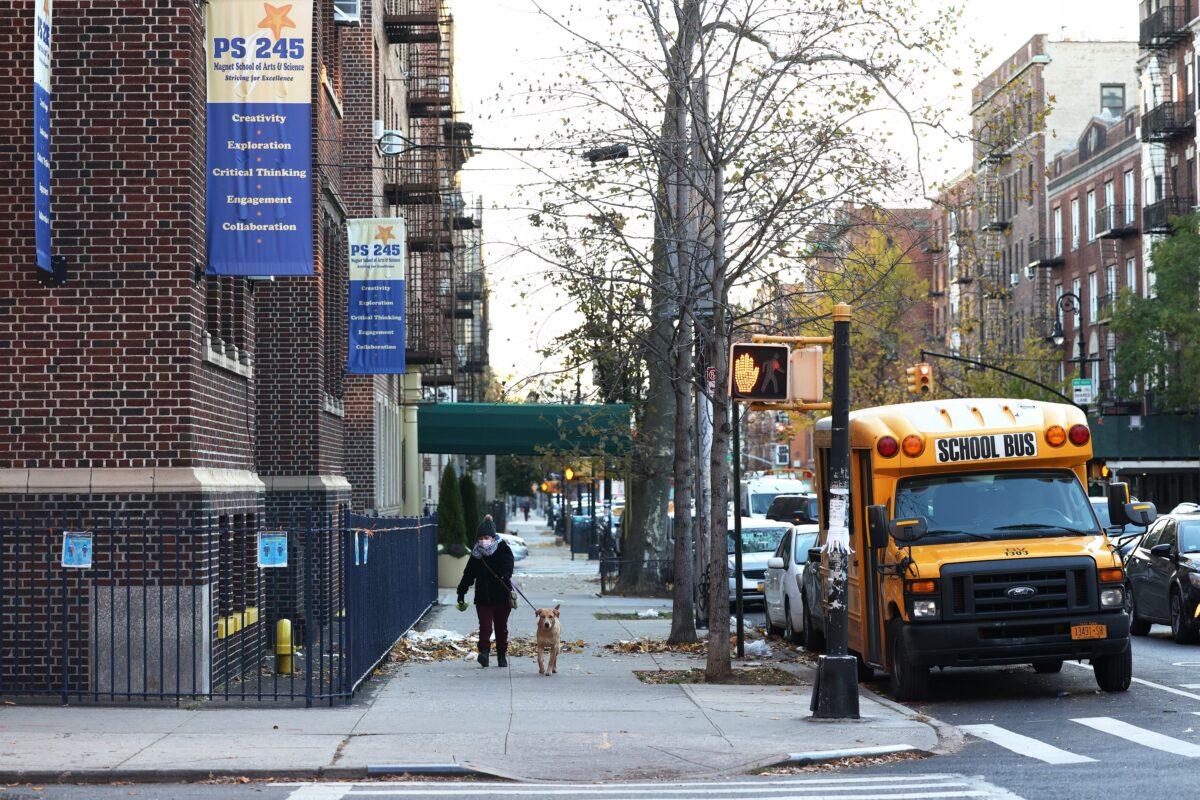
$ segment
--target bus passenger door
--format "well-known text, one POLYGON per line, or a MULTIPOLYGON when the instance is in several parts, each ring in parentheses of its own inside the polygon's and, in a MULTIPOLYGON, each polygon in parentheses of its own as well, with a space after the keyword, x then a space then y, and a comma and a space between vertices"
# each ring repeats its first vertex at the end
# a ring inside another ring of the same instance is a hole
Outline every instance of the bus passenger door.
POLYGON ((866 659, 868 655, 868 641, 865 635, 865 627, 870 607, 864 603, 864 590, 869 581, 871 571, 867 565, 869 552, 865 546, 865 517, 861 500, 864 488, 861 479, 860 462, 869 460, 869 451, 852 450, 850 463, 851 483, 848 513, 851 547, 847 593, 849 625, 848 636, 848 647, 866 659))
POLYGON ((883 553, 871 548, 866 509, 874 502, 870 450, 855 451, 852 463, 854 486, 852 496, 855 501, 853 514, 859 534, 855 542, 861 564, 864 614, 865 619, 861 629, 867 640, 865 648, 859 651, 866 662, 884 668, 882 619, 883 621, 883 589, 882 576, 877 568, 883 553))

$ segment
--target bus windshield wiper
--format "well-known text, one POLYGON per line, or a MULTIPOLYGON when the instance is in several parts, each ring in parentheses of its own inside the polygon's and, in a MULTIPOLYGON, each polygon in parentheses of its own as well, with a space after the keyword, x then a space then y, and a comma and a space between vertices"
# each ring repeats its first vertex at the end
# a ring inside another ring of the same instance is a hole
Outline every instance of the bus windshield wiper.
POLYGON ((1024 523, 1022 524, 1017 524, 998 526, 994 529, 998 531, 1007 530, 1032 530, 1063 531, 1071 535, 1082 536, 1099 535, 1094 531, 1087 531, 1060 525, 1052 524, 1024 523))
POLYGON ((960 535, 965 536, 982 541, 990 541, 990 537, 982 534, 954 529, 935 529, 926 531, 926 536, 931 535, 960 535))

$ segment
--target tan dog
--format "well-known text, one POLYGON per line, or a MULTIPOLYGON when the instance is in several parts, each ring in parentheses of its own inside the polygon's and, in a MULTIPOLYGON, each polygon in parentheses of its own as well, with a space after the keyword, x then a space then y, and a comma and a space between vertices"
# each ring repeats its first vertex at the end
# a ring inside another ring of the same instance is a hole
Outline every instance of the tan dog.
POLYGON ((548 676, 557 672, 557 659, 561 634, 560 613, 560 605, 556 605, 553 609, 536 609, 535 613, 537 621, 536 648, 539 673, 548 676), (543 657, 543 649, 549 653, 549 660, 548 665, 544 664, 543 657))

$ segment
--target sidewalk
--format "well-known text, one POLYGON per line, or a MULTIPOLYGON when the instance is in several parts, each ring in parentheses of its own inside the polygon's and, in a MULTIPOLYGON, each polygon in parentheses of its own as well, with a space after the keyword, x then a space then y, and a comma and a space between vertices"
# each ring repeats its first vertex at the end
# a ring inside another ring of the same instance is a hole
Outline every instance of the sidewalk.
MULTIPOLYGON (((640 682, 632 671, 703 666, 702 658, 674 655, 617 655, 603 649, 604 642, 668 634, 669 620, 597 620, 593 614, 670 608, 668 601, 596 597, 595 564, 586 572, 534 522, 511 525, 530 542, 530 558, 518 565, 518 580, 535 605, 561 603, 565 639, 587 641, 585 653, 560 655, 558 675, 539 677, 533 658, 512 658, 509 669, 480 669, 474 661, 396 664, 348 706, 307 709, 263 707, 178 709, 0 706, 0 779, 48 780, 52 775, 102 772, 111 780, 195 779, 209 773, 282 776, 361 775, 372 766, 457 763, 528 780, 586 780, 693 777, 737 773, 794 753, 898 745, 930 751, 940 744, 935 728, 892 703, 862 694, 862 720, 846 724, 807 720, 811 669, 798 661, 784 665, 804 677, 803 686, 650 685, 640 682)), ((451 593, 443 589, 442 603, 422 626, 469 633, 477 627, 473 612, 457 613, 451 593)), ((533 615, 524 604, 512 617, 512 635, 533 634, 533 615)))

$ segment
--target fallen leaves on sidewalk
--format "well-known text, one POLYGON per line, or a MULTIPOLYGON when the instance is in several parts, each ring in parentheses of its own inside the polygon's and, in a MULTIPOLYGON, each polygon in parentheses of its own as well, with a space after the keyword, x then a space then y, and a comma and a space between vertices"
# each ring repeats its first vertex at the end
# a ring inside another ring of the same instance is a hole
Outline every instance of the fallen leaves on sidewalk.
POLYGON ((744 669, 734 669, 729 679, 718 681, 707 681, 704 669, 670 670, 635 670, 634 673, 642 682, 652 684, 684 684, 717 683, 730 685, 781 686, 794 686, 803 684, 798 675, 776 667, 756 667, 744 669))
POLYGON ((705 641, 690 643, 673 644, 662 638, 643 637, 636 640, 620 640, 605 644, 604 648, 612 652, 622 654, 654 654, 677 653, 697 655, 704 655, 707 651, 707 646, 705 641))
MULTIPOLYGON (((394 663, 449 661, 473 658, 477 652, 478 642, 478 632, 467 635, 439 629, 423 632, 411 631, 396 644, 391 651, 390 660, 394 663)), ((535 656, 535 639, 531 637, 514 637, 509 640, 508 655, 514 657, 535 656)), ((588 645, 583 639, 560 641, 559 654, 572 654, 582 652, 588 645)))

